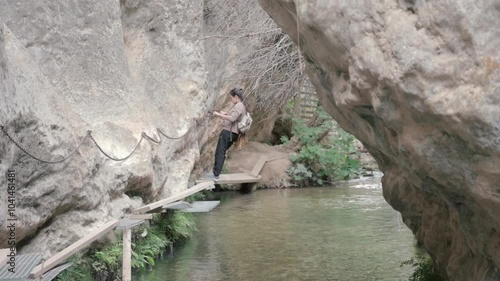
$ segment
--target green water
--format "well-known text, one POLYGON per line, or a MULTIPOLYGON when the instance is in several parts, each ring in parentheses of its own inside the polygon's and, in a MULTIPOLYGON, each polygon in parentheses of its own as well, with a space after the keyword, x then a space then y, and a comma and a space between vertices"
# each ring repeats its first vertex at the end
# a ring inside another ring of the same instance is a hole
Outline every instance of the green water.
POLYGON ((401 221, 400 215, 383 200, 379 179, 351 183, 349 187, 270 190, 262 190, 246 195, 235 193, 223 193, 221 204, 210 213, 197 214, 198 232, 184 244, 177 247, 174 252, 158 260, 153 271, 135 275, 133 280, 145 281, 182 280, 336 280, 408 280, 411 269, 406 267, 400 268, 399 264, 415 254, 413 235, 401 221))

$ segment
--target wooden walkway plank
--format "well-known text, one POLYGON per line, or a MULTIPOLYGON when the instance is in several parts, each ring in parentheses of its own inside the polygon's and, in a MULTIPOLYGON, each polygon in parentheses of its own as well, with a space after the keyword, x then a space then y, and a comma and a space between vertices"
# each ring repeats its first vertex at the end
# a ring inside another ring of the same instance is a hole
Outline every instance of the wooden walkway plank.
POLYGON ((29 277, 33 279, 39 277, 46 272, 56 266, 75 253, 79 251, 83 248, 87 246, 99 238, 106 233, 113 229, 119 224, 119 220, 115 219, 96 229, 89 234, 80 239, 74 243, 53 256, 41 264, 34 268, 29 277))
POLYGON ((162 207, 162 206, 182 199, 203 190, 208 189, 214 188, 214 183, 213 179, 208 181, 202 182, 177 194, 173 196, 167 198, 144 206, 134 210, 134 213, 143 213, 162 207))
POLYGON ((260 157, 255 165, 252 170, 250 174, 251 176, 256 177, 257 177, 265 164, 267 160, 267 156, 262 155, 260 157))
POLYGON ((235 173, 233 174, 222 174, 219 176, 219 180, 214 182, 212 179, 201 179, 197 180, 197 183, 209 182, 213 182, 216 184, 230 184, 249 183, 258 182, 261 178, 261 176, 254 177, 246 173, 235 173))
POLYGON ((218 177, 220 178, 217 182, 217 184, 230 184, 245 183, 249 183, 258 182, 261 178, 260 176, 254 177, 250 175, 243 173, 237 173, 235 174, 223 174, 218 177))
POLYGON ((209 212, 219 205, 220 203, 220 201, 196 201, 192 203, 192 208, 188 208, 183 210, 185 212, 196 213, 205 212, 209 212))
POLYGON ((141 214, 137 215, 137 214, 135 215, 125 215, 124 218, 127 218, 133 220, 141 220, 139 219, 146 220, 151 220, 153 218, 153 214, 141 214))
POLYGON ((171 203, 167 204, 162 206, 163 209, 168 209, 181 210, 189 208, 192 208, 192 205, 188 202, 184 201, 180 200, 182 201, 178 201, 171 203))

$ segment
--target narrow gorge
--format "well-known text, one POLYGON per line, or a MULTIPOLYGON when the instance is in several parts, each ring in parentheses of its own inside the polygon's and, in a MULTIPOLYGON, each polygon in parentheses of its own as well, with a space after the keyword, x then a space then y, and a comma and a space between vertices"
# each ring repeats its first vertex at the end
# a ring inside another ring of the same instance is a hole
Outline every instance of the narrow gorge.
MULTIPOLYGON (((0 248, 7 248, 7 169, 16 171, 17 228, 16 237, 20 253, 40 252, 49 257, 98 226, 159 198, 164 198, 192 186, 198 175, 210 169, 220 124, 206 113, 224 107, 228 89, 249 81, 235 81, 239 54, 247 50, 239 40, 229 44, 223 38, 248 38, 281 28, 296 44, 301 55, 299 72, 304 70, 313 84, 322 105, 343 129, 355 136, 376 160, 383 174, 383 193, 387 202, 402 215, 404 222, 431 256, 441 275, 460 281, 481 280, 500 281, 500 48, 500 4, 498 0, 413 0, 343 1, 259 0, 254 3, 261 13, 249 13, 254 19, 254 26, 269 26, 270 30, 233 34, 223 29, 214 31, 210 25, 224 17, 222 10, 216 19, 217 1, 141 0, 95 1, 60 0, 20 1, 0 0, 0 135, 0 248), (279 26, 269 25, 262 15, 272 18, 279 26)), ((271 133, 274 118, 259 125, 255 139, 271 133)), ((231 15, 228 25, 236 23, 238 15, 231 15)))

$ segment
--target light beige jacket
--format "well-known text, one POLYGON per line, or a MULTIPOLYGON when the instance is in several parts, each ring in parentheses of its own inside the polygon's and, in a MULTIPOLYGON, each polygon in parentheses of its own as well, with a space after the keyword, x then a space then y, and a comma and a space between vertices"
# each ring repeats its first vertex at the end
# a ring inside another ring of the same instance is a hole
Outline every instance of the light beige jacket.
POLYGON ((224 118, 223 125, 223 129, 239 134, 237 126, 238 121, 247 113, 246 109, 243 103, 241 102, 240 102, 232 106, 228 113, 229 117, 230 116, 229 120, 225 119, 224 118))

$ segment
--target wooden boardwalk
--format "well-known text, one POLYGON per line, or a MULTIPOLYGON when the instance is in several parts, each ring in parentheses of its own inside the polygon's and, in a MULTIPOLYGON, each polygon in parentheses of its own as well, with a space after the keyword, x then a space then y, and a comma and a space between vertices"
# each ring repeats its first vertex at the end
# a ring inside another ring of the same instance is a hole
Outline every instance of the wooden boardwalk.
MULTIPOLYGON (((131 228, 142 223, 147 219, 152 219, 152 213, 162 213, 174 203, 182 203, 185 198, 201 191, 213 189, 215 184, 229 184, 252 183, 257 182, 261 179, 260 172, 267 161, 273 161, 265 156, 261 156, 257 161, 252 170, 245 173, 225 174, 220 175, 220 179, 217 182, 210 179, 202 179, 198 180, 196 185, 170 197, 158 201, 141 207, 134 210, 132 215, 127 215, 120 219, 116 219, 112 220, 91 232, 53 256, 34 267, 29 274, 29 279, 22 279, 26 280, 51 280, 72 264, 61 265, 66 259, 90 245, 90 244, 114 229, 124 229, 124 260, 123 269, 124 273, 123 278, 124 281, 130 280, 130 267, 131 245, 130 240, 131 232, 131 228)), ((186 206, 181 208, 189 212, 206 212, 211 210, 218 205, 219 201, 210 201, 192 205, 186 202, 186 206)), ((0 249, 0 268, 6 264, 8 249, 0 249)), ((0 280, 8 280, 1 278, 0 280)))
POLYGON ((46 272, 62 262, 66 259, 82 249, 86 247, 109 231, 115 228, 119 224, 119 220, 113 220, 95 230, 90 233, 50 258, 34 268, 30 275, 30 278, 34 279, 39 277, 46 272))
POLYGON ((175 195, 159 201, 149 204, 134 210, 134 213, 144 213, 151 212, 153 213, 161 210, 164 205, 177 201, 181 200, 189 196, 201 191, 214 188, 214 183, 211 179, 210 181, 204 182, 198 184, 193 187, 186 189, 186 190, 175 195))
POLYGON ((214 184, 230 184, 249 183, 258 182, 261 178, 260 176, 256 177, 254 177, 246 173, 236 173, 234 174, 221 174, 218 181, 215 181, 211 179, 204 179, 202 178, 197 180, 196 183, 210 182, 214 184))
POLYGON ((296 100, 294 111, 297 114, 303 119, 308 121, 305 122, 309 122, 314 119, 319 102, 316 91, 308 78, 301 86, 298 97, 296 100))
MULTIPOLYGON (((169 203, 178 201, 203 190, 215 188, 212 181, 199 184, 195 186, 168 198, 159 201, 136 209, 132 215, 127 215, 120 219, 114 219, 91 232, 40 264, 36 263, 26 272, 26 277, 21 280, 51 280, 71 264, 67 264, 57 267, 57 266, 76 253, 87 247, 93 242, 100 238, 110 231, 117 229, 123 229, 126 237, 123 241, 130 242, 131 228, 141 224, 147 219, 152 219, 152 214, 144 214, 147 213, 160 212, 164 211, 163 206, 169 203)), ((130 280, 130 267, 131 243, 124 243, 124 253, 126 257, 124 264, 124 276, 123 280, 130 280)), ((0 269, 5 266, 8 260, 7 256, 9 249, 0 249, 0 269)), ((10 278, 7 279, 0 277, 0 280, 14 280, 10 278)), ((195 212, 198 210, 186 210, 191 212, 195 212)), ((201 209, 201 211, 209 211, 201 209)), ((23 262, 20 258, 19 262, 23 262)))
POLYGON ((253 171, 247 171, 246 173, 242 173, 224 174, 219 175, 219 180, 215 181, 211 179, 205 178, 198 179, 195 183, 212 182, 215 184, 233 184, 250 183, 254 183, 259 182, 261 178, 260 173, 267 161, 271 161, 265 156, 261 156, 257 161, 252 170, 253 171))

